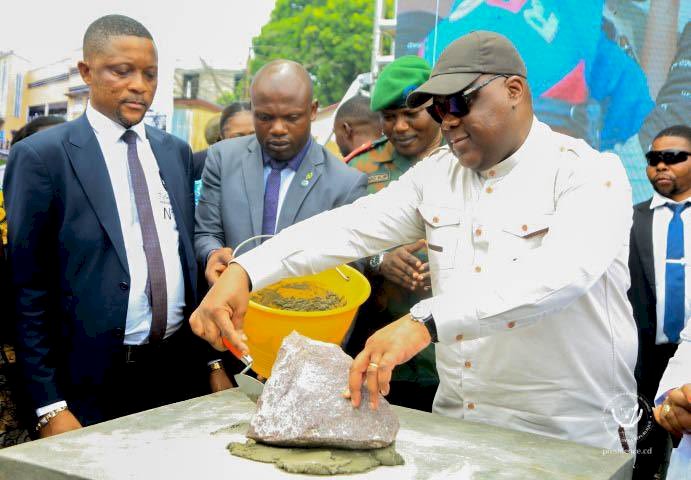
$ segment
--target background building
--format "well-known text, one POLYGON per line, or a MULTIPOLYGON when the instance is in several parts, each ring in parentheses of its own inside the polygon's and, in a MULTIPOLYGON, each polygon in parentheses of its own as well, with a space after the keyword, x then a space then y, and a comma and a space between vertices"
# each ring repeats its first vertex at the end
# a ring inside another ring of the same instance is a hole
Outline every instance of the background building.
POLYGON ((11 132, 21 127, 25 122, 25 118, 23 114, 23 98, 26 73, 29 68, 29 61, 17 55, 13 51, 7 52, 0 52, 0 117, 6 121, 0 129, 0 150, 5 150, 11 138, 11 132))

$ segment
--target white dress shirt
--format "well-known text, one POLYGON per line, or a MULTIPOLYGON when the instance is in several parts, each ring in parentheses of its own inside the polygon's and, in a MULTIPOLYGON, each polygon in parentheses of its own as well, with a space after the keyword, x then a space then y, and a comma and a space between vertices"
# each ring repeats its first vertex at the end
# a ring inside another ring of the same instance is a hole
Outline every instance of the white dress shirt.
MULTIPOLYGON (((661 380, 656 398, 656 405, 662 404, 668 393, 672 390, 680 387, 691 382, 691 325, 687 324, 680 336, 681 341, 674 355, 670 360, 661 380)), ((687 433, 683 437, 679 445, 672 452, 669 467, 667 473, 667 478, 677 480, 691 480, 691 434, 687 433)))
MULTIPOLYGON (((664 318, 666 291, 666 274, 667 240, 669 224, 674 214, 665 204, 670 203, 675 204, 681 202, 676 202, 655 192, 651 200, 650 208, 654 210, 652 230, 656 296, 656 313, 657 319, 656 344, 670 343, 664 332, 664 318)), ((684 225, 684 248, 685 256, 691 257, 691 207, 687 207, 680 215, 684 225)), ((685 265, 685 326, 688 322, 688 318, 691 314, 691 267, 687 261, 685 265)), ((680 203, 689 203, 690 199, 680 203)))
MULTIPOLYGON (((309 274, 427 236, 433 295, 430 300, 440 341, 436 349, 440 384, 433 407, 436 413, 571 440, 600 447, 622 450, 616 421, 609 412, 613 402, 619 408, 633 409, 636 404, 636 385, 633 374, 637 351, 637 332, 626 293, 630 282, 627 261, 632 212, 630 186, 618 156, 596 152, 583 142, 557 133, 534 118, 529 137, 516 153, 492 169, 479 174, 462 166, 447 148, 423 160, 382 191, 290 227, 237 260, 247 271, 256 290, 285 277, 309 274)), ((629 449, 635 449, 636 425, 626 429, 629 449)))
MULTIPOLYGON (((102 151, 111 181, 124 241, 130 275, 130 283, 124 343, 128 345, 139 345, 147 342, 152 318, 152 312, 146 289, 148 272, 141 231, 127 160, 127 146, 121 138, 125 128, 89 106, 86 112, 87 118, 93 129, 102 151)), ((137 151, 146 179, 164 264, 166 275, 168 321, 166 331, 166 338, 174 333, 182 325, 185 303, 184 280, 179 251, 179 234, 169 197, 159 172, 159 167, 146 135, 144 124, 140 123, 131 128, 137 135, 137 151)))

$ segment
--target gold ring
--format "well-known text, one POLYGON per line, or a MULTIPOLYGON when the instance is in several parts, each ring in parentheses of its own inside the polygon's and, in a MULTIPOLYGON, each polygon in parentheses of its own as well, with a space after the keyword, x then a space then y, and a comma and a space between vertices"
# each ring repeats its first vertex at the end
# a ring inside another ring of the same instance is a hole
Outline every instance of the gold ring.
POLYGON ((663 416, 667 416, 670 413, 671 409, 671 408, 669 404, 664 404, 662 408, 662 414, 663 416))
POLYGON ((368 367, 375 370, 378 369, 378 364, 374 363, 375 362, 370 362, 368 367))

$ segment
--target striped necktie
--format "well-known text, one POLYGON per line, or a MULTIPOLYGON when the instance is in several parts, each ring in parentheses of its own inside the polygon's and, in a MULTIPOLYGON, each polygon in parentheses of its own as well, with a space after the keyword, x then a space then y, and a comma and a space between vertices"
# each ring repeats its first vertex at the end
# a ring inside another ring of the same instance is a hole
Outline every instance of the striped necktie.
POLYGON ((167 292, 165 270, 158 236, 155 223, 144 171, 138 156, 136 143, 138 134, 131 130, 126 130, 122 136, 123 141, 127 144, 127 156, 130 175, 139 220, 148 272, 147 285, 147 291, 152 311, 152 319, 149 336, 149 343, 155 343, 163 339, 167 324, 167 292))

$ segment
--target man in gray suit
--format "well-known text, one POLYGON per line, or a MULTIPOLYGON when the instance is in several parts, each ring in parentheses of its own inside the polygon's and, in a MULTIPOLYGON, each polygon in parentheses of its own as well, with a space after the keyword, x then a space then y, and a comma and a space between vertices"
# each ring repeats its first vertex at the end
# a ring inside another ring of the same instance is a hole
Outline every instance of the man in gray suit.
MULTIPOLYGON (((312 83, 308 73, 299 63, 283 60, 267 63, 255 76, 250 91, 255 135, 221 141, 208 149, 206 165, 202 178, 202 190, 196 213, 195 250, 198 261, 205 269, 205 276, 210 286, 216 281, 232 257, 234 248, 245 240, 258 235, 271 235, 291 225, 324 211, 347 204, 366 194, 367 176, 346 165, 313 140, 310 135, 311 122, 316 118, 318 102, 313 99, 312 83)), ((255 240, 242 248, 246 251, 260 244, 263 240, 255 240)))

